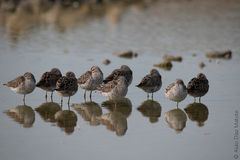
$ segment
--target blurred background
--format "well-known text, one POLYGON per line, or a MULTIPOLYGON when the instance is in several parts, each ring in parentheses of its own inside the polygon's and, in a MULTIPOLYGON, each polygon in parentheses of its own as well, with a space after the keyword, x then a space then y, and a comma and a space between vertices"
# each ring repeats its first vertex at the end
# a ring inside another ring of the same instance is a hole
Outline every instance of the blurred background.
POLYGON ((133 71, 133 83, 129 86, 126 98, 115 107, 97 92, 93 94, 93 102, 84 102, 83 95, 84 91, 80 89, 71 99, 72 105, 69 112, 65 98, 63 108, 59 107, 60 97, 54 93, 54 102, 45 102, 45 92, 38 88, 26 98, 26 106, 22 104, 22 96, 15 94, 7 88, 1 85, 0 90, 0 159, 7 160, 30 160, 79 158, 95 160, 100 158, 120 160, 127 159, 159 159, 170 160, 174 159, 185 160, 193 159, 198 160, 206 159, 217 160, 234 159, 235 152, 233 136, 235 132, 233 125, 239 111, 240 79, 240 0, 235 0, 0 0, 0 84, 4 83, 28 71, 33 73, 38 82, 43 73, 54 67, 58 67, 64 75, 68 71, 73 71, 78 77, 94 65, 98 65, 102 70, 105 77, 111 73, 113 69, 118 68, 123 64, 128 65, 133 71), (210 87, 209 91, 202 99, 202 103, 193 103, 193 97, 189 96, 176 107, 175 103, 165 98, 164 93, 166 87, 178 78, 183 79, 185 85, 200 72, 204 73, 208 78, 210 87), (162 89, 154 94, 154 101, 147 100, 146 93, 134 86, 153 68, 157 68, 162 76, 162 89), (165 59, 170 55, 180 60, 165 63, 165 59))

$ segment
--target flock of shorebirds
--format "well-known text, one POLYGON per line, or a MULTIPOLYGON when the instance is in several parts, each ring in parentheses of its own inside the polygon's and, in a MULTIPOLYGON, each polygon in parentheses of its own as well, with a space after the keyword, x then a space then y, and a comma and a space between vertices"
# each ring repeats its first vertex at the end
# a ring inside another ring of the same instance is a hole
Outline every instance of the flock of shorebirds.
MULTIPOLYGON (((45 98, 47 99, 47 92, 51 92, 51 101, 54 90, 61 96, 61 105, 63 101, 63 97, 68 97, 68 106, 70 103, 70 97, 74 95, 78 90, 79 87, 85 90, 84 94, 84 98, 86 101, 86 92, 90 91, 89 96, 91 100, 92 95, 92 91, 98 91, 104 96, 108 97, 108 99, 112 100, 125 97, 128 91, 128 87, 132 82, 133 76, 133 72, 127 65, 123 65, 118 69, 113 70, 111 74, 104 79, 102 70, 97 66, 92 67, 77 79, 73 72, 68 72, 63 77, 61 72, 58 68, 54 68, 49 71, 44 73, 41 78, 37 84, 33 73, 27 72, 23 75, 16 78, 4 84, 6 86, 16 93, 24 95, 23 100, 25 105, 25 96, 33 92, 36 87, 40 88, 46 92, 45 98)), ((165 91, 165 96, 169 99, 178 103, 184 100, 188 94, 194 97, 194 102, 198 96, 200 101, 201 97, 205 95, 208 91, 209 87, 208 80, 203 73, 199 73, 196 78, 192 78, 186 87, 182 79, 178 79, 169 85, 168 86, 165 91)), ((149 98, 149 93, 153 99, 153 93, 159 91, 162 85, 162 81, 160 73, 156 69, 152 69, 149 74, 142 78, 141 82, 135 86, 141 89, 147 93, 147 98, 149 98)))

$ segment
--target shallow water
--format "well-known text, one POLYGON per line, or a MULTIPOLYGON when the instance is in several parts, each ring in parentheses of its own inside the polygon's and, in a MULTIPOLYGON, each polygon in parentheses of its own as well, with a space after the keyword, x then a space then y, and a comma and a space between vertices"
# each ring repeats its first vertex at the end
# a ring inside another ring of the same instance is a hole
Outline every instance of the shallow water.
MULTIPOLYGON (((56 24, 35 26, 18 35, 17 39, 12 39, 8 26, 2 25, 0 32, 0 60, 1 84, 27 71, 33 72, 38 81, 42 73, 54 67, 59 67, 64 74, 71 69, 78 76, 83 73, 93 65, 99 65, 106 77, 112 70, 123 64, 129 65, 134 73, 134 78, 127 95, 127 102, 115 109, 111 107, 104 107, 106 99, 97 93, 93 93, 93 101, 96 103, 91 111, 78 110, 71 107, 72 114, 78 117, 65 125, 70 125, 67 129, 59 127, 64 125, 50 119, 45 120, 36 112, 27 111, 30 118, 27 125, 18 123, 3 112, 22 104, 22 96, 15 94, 5 87, 0 87, 0 100, 1 104, 0 123, 0 151, 1 159, 7 160, 54 159, 78 158, 91 159, 163 159, 167 160, 176 159, 213 159, 217 160, 234 159, 234 150, 234 123, 239 111, 239 105, 240 57, 240 3, 236 0, 224 1, 226 0, 200 1, 160 1, 146 7, 133 6, 125 7, 116 21, 111 13, 80 23, 75 23, 63 29, 57 29, 56 24), (177 78, 182 78, 186 83, 200 72, 205 73, 209 80, 210 89, 207 95, 203 97, 201 106, 193 106, 199 110, 193 110, 197 115, 187 114, 184 110, 189 104, 193 103, 193 98, 189 96, 179 104, 180 116, 175 117, 176 110, 170 113, 183 130, 177 132, 169 126, 165 119, 164 114, 171 110, 176 109, 176 104, 164 97, 164 88, 177 78), (155 102, 149 102, 153 106, 145 109, 147 113, 141 113, 137 108, 146 104, 147 97, 143 91, 135 87, 142 77, 149 72, 153 65, 162 61, 162 56, 167 53, 184 56, 182 63, 174 62, 172 71, 159 70, 162 76, 163 85, 160 91, 153 95, 155 102), (204 55, 207 51, 232 49, 234 57, 230 60, 214 60, 210 62, 204 55), (87 117, 93 113, 97 115, 106 114, 106 118, 110 114, 114 115, 123 131, 118 133, 105 120, 101 124, 96 122, 96 116, 92 118, 87 117), (124 51, 130 49, 139 53, 138 57, 131 59, 119 58, 111 53, 118 51, 124 51), (102 61, 107 58, 111 60, 111 64, 107 66, 102 64, 102 61), (207 65, 202 70, 197 65, 202 61, 207 65), (187 115, 186 123, 184 118, 187 115), (191 55, 196 53, 196 57, 191 55)), ((37 88, 32 94, 27 95, 26 104, 34 110, 45 102, 44 96, 45 92, 37 88)), ((84 102, 83 91, 79 90, 71 100, 75 107, 84 102)), ((61 99, 54 93, 54 102, 59 103, 61 99)), ((67 110, 66 98, 62 109, 67 110)))

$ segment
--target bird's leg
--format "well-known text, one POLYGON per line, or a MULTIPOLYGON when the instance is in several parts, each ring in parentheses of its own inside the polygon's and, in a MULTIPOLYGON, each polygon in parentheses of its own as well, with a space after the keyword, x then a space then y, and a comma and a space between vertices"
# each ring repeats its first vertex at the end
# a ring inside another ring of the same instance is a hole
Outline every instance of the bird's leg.
POLYGON ((196 101, 196 97, 194 97, 194 104, 196 101))
POLYGON ((85 89, 84 95, 84 99, 86 102, 86 91, 85 89))
POLYGON ((68 107, 70 103, 70 97, 69 95, 68 102, 68 107))
POLYGON ((199 97, 199 103, 201 103, 201 97, 199 97))
POLYGON ((70 110, 70 97, 69 95, 68 104, 68 110, 70 110))
POLYGON ((153 92, 151 96, 151 97, 153 101, 153 92))
POLYGON ((45 100, 47 103, 47 90, 45 96, 45 100))
POLYGON ((114 99, 114 107, 113 111, 115 111, 117 107, 117 103, 114 99))
POLYGON ((149 99, 149 93, 147 93, 147 99, 149 99))
POLYGON ((92 89, 90 92, 90 101, 92 101, 92 89))
POLYGON ((61 97, 61 108, 63 104, 63 97, 61 97))
POLYGON ((177 102, 177 109, 178 107, 178 103, 180 102, 177 102))
POLYGON ((53 90, 51 93, 51 102, 53 102, 53 90))
POLYGON ((25 106, 25 97, 26 95, 24 93, 23 102, 25 106))

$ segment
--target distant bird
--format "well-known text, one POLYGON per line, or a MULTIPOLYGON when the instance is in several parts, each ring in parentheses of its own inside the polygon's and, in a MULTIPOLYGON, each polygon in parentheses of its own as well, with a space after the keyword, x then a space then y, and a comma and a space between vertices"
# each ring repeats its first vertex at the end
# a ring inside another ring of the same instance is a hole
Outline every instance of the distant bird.
POLYGON ((204 74, 203 73, 199 73, 196 78, 192 78, 189 82, 187 86, 187 88, 188 94, 194 97, 194 101, 195 103, 196 97, 199 97, 199 102, 201 101, 201 97, 205 95, 208 91, 209 89, 209 85, 208 80, 204 74))
POLYGON ((14 92, 19 94, 23 94, 24 95, 23 99, 24 105, 25 103, 25 98, 26 94, 30 94, 35 89, 35 85, 36 81, 33 74, 29 72, 27 72, 23 75, 18 77, 13 80, 10 81, 5 84, 2 84, 8 87, 14 92))
POLYGON ((56 88, 56 84, 59 78, 63 76, 62 75, 59 69, 57 68, 52 68, 50 72, 46 72, 42 75, 40 80, 39 81, 36 85, 38 87, 46 91, 46 94, 45 97, 47 101, 47 92, 51 92, 51 101, 52 99, 53 93, 56 88))
POLYGON ((177 106, 178 108, 178 103, 185 99, 187 95, 187 91, 186 87, 184 83, 181 79, 177 79, 174 83, 172 83, 166 88, 165 95, 167 98, 173 101, 177 102, 177 106))
POLYGON ((109 97, 107 98, 109 99, 119 99, 125 97, 128 91, 128 87, 127 82, 124 76, 120 76, 118 79, 107 82, 109 83, 103 84, 98 87, 97 88, 103 96, 109 97))
POLYGON ((93 89, 94 90, 96 90, 99 85, 102 84, 103 80, 103 74, 101 70, 98 66, 92 66, 90 70, 86 72, 78 78, 78 83, 81 88, 85 90, 84 94, 84 98, 86 101, 86 92, 87 90, 90 91, 90 100, 91 98, 93 89))
POLYGON ((149 93, 151 93, 152 94, 152 98, 153 100, 153 93, 158 91, 158 89, 159 91, 162 85, 162 82, 160 73, 155 69, 152 69, 150 72, 150 74, 146 75, 141 81, 138 85, 135 85, 139 88, 140 88, 146 92, 147 92, 147 98, 149 98, 149 93))
POLYGON ((70 97, 74 95, 77 92, 78 88, 77 80, 74 73, 72 72, 68 72, 67 71, 66 76, 63 76, 59 79, 58 80, 56 84, 56 89, 55 89, 57 92, 61 97, 61 104, 62 106, 63 98, 64 97, 69 97, 68 100, 68 107, 70 103, 70 97))
POLYGON ((112 71, 112 73, 103 80, 104 83, 108 83, 110 81, 118 79, 118 77, 123 76, 126 78, 127 83, 128 87, 131 83, 133 78, 133 74, 131 69, 126 65, 123 65, 119 68, 121 69, 116 69, 112 71))

